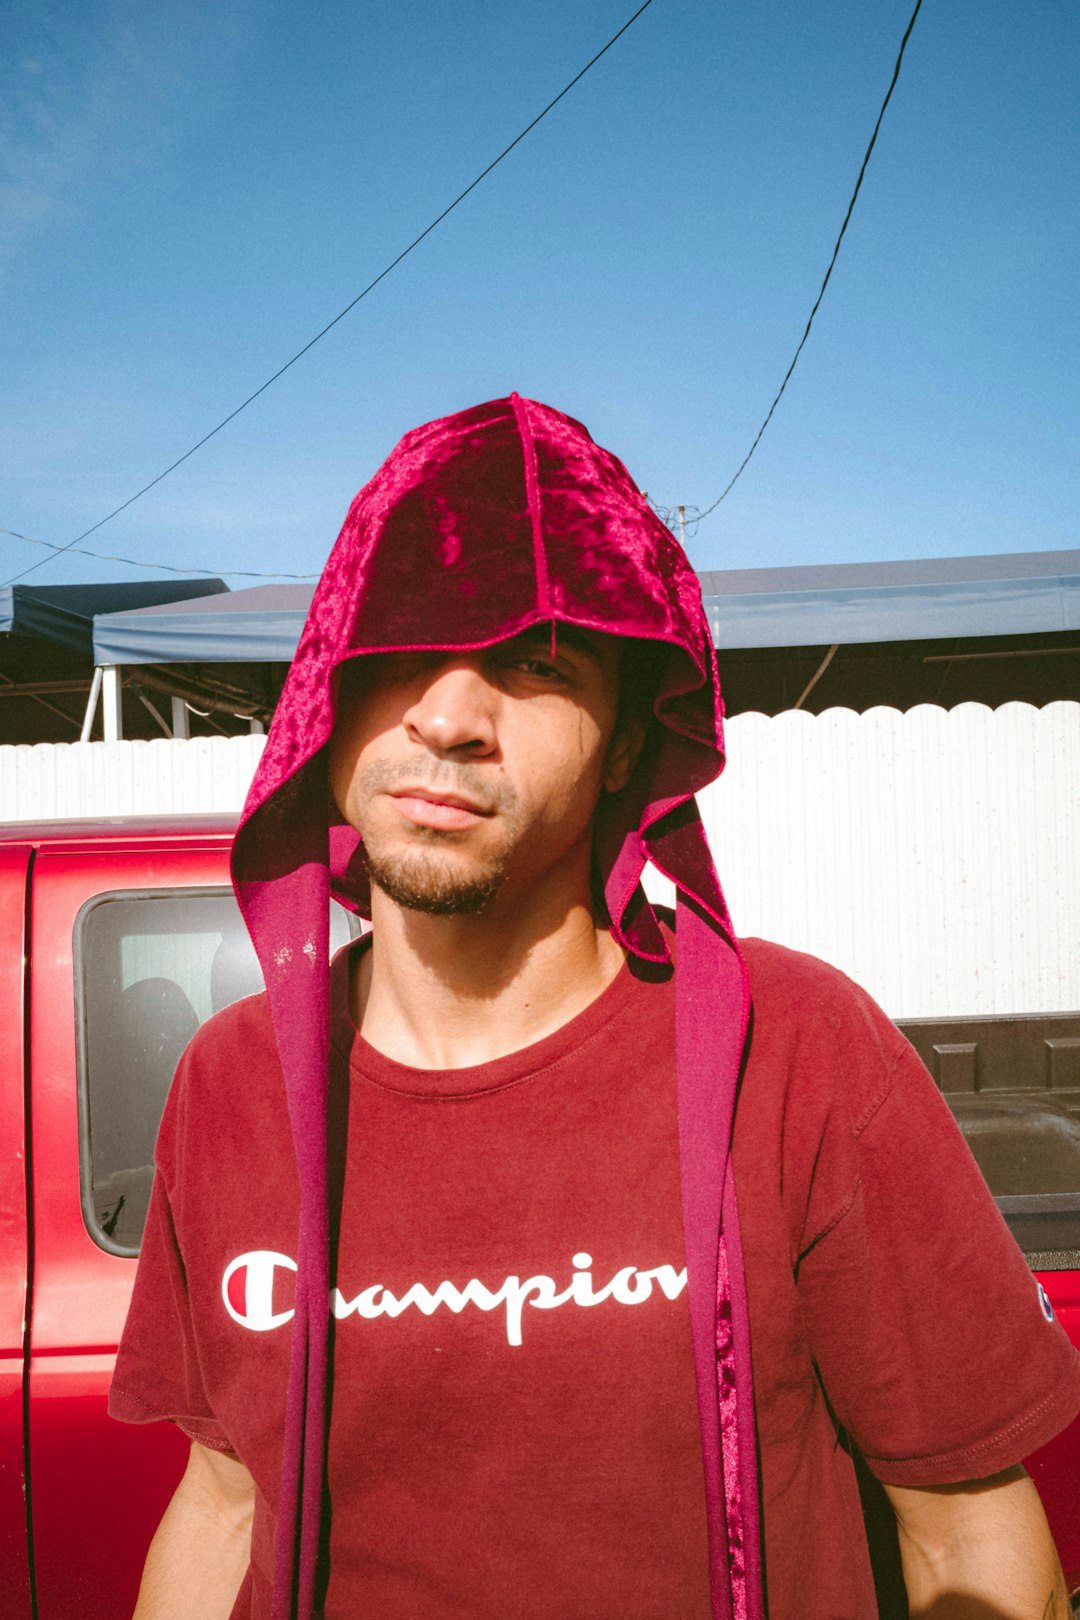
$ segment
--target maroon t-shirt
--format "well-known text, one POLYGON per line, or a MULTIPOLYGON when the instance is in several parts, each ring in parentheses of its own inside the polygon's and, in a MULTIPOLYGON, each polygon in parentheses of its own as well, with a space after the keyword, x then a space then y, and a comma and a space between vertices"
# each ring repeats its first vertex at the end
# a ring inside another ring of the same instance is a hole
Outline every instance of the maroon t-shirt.
MULTIPOLYGON (((367 1612, 389 1620, 566 1620, 708 1620, 710 1613, 701 1461, 687 1310, 678 1175, 672 982, 624 972, 590 1007, 554 1035, 486 1067, 422 1072, 381 1057, 348 1021, 346 957, 332 968, 333 1138, 342 1212, 334 1263, 328 1620, 367 1612)), ((935 1088, 909 1047, 864 993, 823 963, 753 940, 746 945, 756 1014, 733 1146, 749 1286, 769 1611, 775 1620, 869 1620, 877 1611, 851 1449, 884 1481, 915 1485, 984 1476, 1014 1463, 1062 1427, 1080 1404, 1080 1359, 1041 1308, 1037 1290, 935 1088)), ((297 1219, 296 1183, 285 1101, 264 997, 250 998, 211 1020, 188 1049, 162 1121, 154 1195, 110 1407, 134 1422, 169 1416, 203 1444, 235 1451, 257 1481, 252 1567, 234 1615, 268 1615, 297 1219)))

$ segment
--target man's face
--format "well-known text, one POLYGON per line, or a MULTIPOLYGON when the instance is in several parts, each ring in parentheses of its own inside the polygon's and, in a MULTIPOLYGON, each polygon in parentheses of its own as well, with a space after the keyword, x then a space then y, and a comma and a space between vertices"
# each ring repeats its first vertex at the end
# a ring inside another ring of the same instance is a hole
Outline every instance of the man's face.
POLYGON ((617 725, 619 644, 614 638, 559 625, 553 657, 549 625, 474 652, 403 652, 364 656, 343 670, 330 757, 330 784, 341 814, 361 833, 372 881, 400 906, 440 915, 478 913, 507 883, 523 887, 560 870, 587 874, 593 812, 600 794, 625 786, 640 747, 639 729, 633 721, 617 725))

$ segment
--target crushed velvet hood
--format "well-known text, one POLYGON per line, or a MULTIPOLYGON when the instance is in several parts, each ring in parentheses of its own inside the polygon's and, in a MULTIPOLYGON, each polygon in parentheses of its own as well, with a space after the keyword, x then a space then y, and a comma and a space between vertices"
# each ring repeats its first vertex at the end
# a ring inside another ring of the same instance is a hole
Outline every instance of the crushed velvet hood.
POLYGON ((697 581, 682 550, 615 457, 595 444, 580 422, 513 394, 410 431, 356 498, 321 577, 236 837, 233 882, 262 964, 286 1084, 301 1193, 297 1288, 286 1417, 273 1620, 307 1620, 313 1611, 326 1444, 329 1220, 327 1201, 328 905, 330 894, 366 915, 370 894, 360 840, 334 809, 328 787, 326 746, 334 724, 335 669, 360 654, 403 649, 472 649, 512 636, 535 624, 569 624, 650 643, 656 676, 651 736, 628 788, 603 800, 594 828, 596 863, 612 931, 627 951, 654 961, 668 959, 666 940, 639 883, 647 859, 675 881, 677 896, 676 1004, 680 1150, 689 1299, 705 1473, 714 1617, 755 1620, 762 1612, 751 1369, 745 1286, 730 1154, 732 1121, 749 1008, 745 973, 693 797, 723 769, 722 710, 714 654, 697 581))

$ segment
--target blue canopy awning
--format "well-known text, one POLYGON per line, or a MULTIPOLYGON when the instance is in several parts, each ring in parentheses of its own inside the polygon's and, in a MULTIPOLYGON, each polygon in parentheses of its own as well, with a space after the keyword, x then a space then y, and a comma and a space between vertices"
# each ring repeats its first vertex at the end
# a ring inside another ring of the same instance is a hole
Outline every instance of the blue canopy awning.
POLYGON ((1080 629, 1080 549, 1053 552, 711 572, 699 575, 714 642, 718 648, 764 648, 1037 634, 1080 629))
POLYGON ((180 601, 123 612, 100 613, 94 620, 94 656, 96 664, 165 664, 191 662, 288 662, 292 659, 314 590, 313 585, 264 585, 233 592, 208 600, 180 601))
MULTIPOLYGON (((878 563, 843 564, 702 572, 699 577, 715 644, 721 649, 787 647, 1031 634, 1080 630, 1080 549, 1051 552, 878 563)), ((284 663, 292 659, 313 592, 311 585, 265 585, 217 596, 97 614, 94 623, 94 659, 100 664, 211 662, 284 663)))
POLYGON ((142 608, 148 604, 168 602, 226 592, 228 588, 221 579, 191 579, 187 580, 87 585, 35 586, 17 584, 0 588, 0 634, 17 634, 56 644, 90 657, 93 645, 93 623, 95 615, 142 608))

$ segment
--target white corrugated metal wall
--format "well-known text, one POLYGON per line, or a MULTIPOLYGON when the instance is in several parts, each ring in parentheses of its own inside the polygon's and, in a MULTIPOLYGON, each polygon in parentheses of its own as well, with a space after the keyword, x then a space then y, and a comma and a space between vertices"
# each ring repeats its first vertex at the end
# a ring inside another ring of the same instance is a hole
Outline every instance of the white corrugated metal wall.
MULTIPOLYGON (((739 715, 728 724, 729 766, 721 782, 702 796, 702 809, 736 927, 821 955, 864 983, 894 1018, 1078 1011, 1080 998, 1080 703, 1060 702, 1038 709, 1023 704, 889 710, 739 715)), ((7 821, 237 809, 241 803, 264 740, 255 738, 0 747, 0 819, 7 821)))
POLYGON ((703 798, 702 810, 735 925, 821 956, 853 975, 897 1018, 1080 1010, 1080 703, 1058 702, 1039 709, 1016 703, 994 710, 970 703, 948 711, 924 705, 902 714, 887 708, 737 717, 731 722, 728 770, 703 798))
POLYGON ((0 822, 41 821, 72 818, 226 812, 240 809, 266 739, 254 735, 236 738, 218 737, 175 741, 170 739, 0 746, 0 822))

